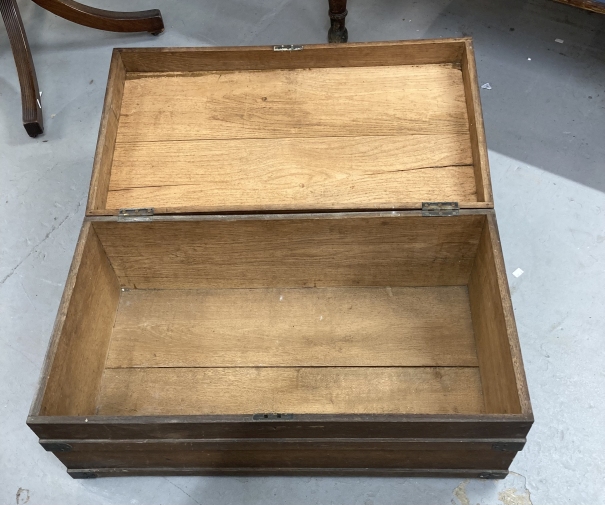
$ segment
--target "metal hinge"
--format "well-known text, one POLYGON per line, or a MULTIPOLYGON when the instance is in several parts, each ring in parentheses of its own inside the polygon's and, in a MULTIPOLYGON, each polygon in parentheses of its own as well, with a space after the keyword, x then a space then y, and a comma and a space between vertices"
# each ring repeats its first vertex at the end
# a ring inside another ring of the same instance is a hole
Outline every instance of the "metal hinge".
POLYGON ((151 221, 151 218, 154 214, 154 208, 132 208, 130 209, 120 209, 118 216, 118 221, 132 222, 133 221, 151 221))
POLYGON ((422 202, 422 216, 426 217, 441 216, 454 216, 459 215, 459 206, 458 202, 422 202))
POLYGON ((277 45, 273 46, 273 50, 276 51, 298 51, 303 50, 304 46, 302 45, 295 45, 289 44, 291 45, 277 45))
POLYGON ((293 414, 275 413, 258 413, 253 415, 253 420, 261 420, 259 421, 268 420, 293 420, 293 414))

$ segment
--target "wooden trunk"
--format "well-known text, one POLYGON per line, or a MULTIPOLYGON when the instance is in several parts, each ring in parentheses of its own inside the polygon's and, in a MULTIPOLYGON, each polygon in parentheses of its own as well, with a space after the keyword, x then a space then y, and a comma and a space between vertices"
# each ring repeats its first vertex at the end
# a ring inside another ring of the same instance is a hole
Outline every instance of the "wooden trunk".
POLYGON ((335 45, 331 46, 171 49, 126 49, 114 51, 86 215, 28 423, 46 449, 54 452, 72 476, 225 474, 453 476, 503 478, 533 421, 496 223, 472 47, 469 39, 335 45))

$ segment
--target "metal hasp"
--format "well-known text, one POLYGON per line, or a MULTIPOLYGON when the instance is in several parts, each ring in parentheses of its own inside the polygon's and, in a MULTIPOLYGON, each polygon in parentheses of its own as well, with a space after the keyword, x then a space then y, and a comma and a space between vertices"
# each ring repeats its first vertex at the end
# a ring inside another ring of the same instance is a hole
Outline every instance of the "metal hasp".
POLYGON ((118 221, 132 222, 133 221, 151 221, 151 217, 154 215, 154 208, 133 208, 131 209, 120 209, 118 216, 118 221))
POLYGON ((253 415, 253 420, 261 421, 280 420, 293 420, 294 417, 293 414, 275 413, 258 413, 253 415))
POLYGON ((284 51, 298 51, 303 50, 304 46, 302 45, 275 45, 274 47, 273 45, 273 50, 277 52, 284 51))
POLYGON ((459 206, 458 202, 422 202, 422 216, 427 217, 450 216, 455 216, 459 215, 459 206))

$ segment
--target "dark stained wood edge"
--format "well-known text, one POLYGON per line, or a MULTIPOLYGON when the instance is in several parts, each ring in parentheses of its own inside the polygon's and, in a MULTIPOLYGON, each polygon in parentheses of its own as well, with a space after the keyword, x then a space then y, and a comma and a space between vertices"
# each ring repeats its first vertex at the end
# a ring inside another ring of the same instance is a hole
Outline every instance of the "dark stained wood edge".
POLYGON ((104 468, 100 469, 92 468, 88 469, 67 470, 68 474, 75 479, 87 479, 101 477, 140 476, 246 476, 250 477, 259 476, 295 476, 358 477, 366 476, 381 477, 439 477, 460 478, 503 479, 509 474, 508 470, 494 469, 477 470, 473 469, 383 469, 361 468, 357 469, 325 468, 292 469, 278 468, 230 468, 226 469, 206 468, 185 468, 176 470, 171 468, 137 468, 115 469, 104 468))
POLYGON ((487 224, 490 234, 498 278, 500 293, 508 334, 509 343, 521 409, 521 413, 529 418, 533 421, 533 413, 526 378, 512 302, 506 272, 496 217, 495 213, 487 216, 487 224))
POLYGON ((177 450, 189 449, 194 450, 294 450, 298 448, 331 448, 335 450, 354 450, 358 449, 371 450, 396 450, 433 451, 472 450, 508 452, 517 452, 523 449, 527 439, 450 439, 428 438, 421 439, 389 438, 294 438, 284 439, 258 438, 252 439, 244 438, 242 439, 188 439, 122 440, 108 439, 76 440, 66 439, 54 440, 42 439, 38 442, 46 450, 50 452, 109 451, 122 450, 127 451, 164 450, 172 449, 177 450))
POLYGON ((93 210, 104 209, 109 189, 109 184, 118 125, 125 81, 126 71, 119 52, 114 49, 109 69, 108 80, 94 160, 86 212, 88 214, 93 210))
POLYGON ((471 140, 471 145, 478 200, 489 203, 493 206, 493 198, 487 147, 485 135, 482 110, 476 66, 472 41, 472 39, 465 39, 465 50, 462 56, 462 73, 464 85, 471 140))
POLYGON ((534 417, 525 415, 501 415, 485 414, 469 416, 465 415, 344 415, 297 415, 290 421, 254 421, 251 416, 92 416, 85 417, 67 416, 29 416, 26 424, 41 438, 49 440, 72 439, 129 439, 181 439, 300 438, 463 438, 469 439, 488 438, 517 439, 526 437, 534 417))
POLYGON ((274 46, 206 47, 172 48, 130 48, 118 49, 124 62, 127 72, 190 72, 216 70, 250 70, 341 67, 356 66, 379 66, 401 64, 423 64, 460 63, 466 38, 453 38, 449 39, 393 41, 387 42, 366 42, 342 44, 321 44, 305 45, 301 51, 274 51, 274 46))
POLYGON ((605 14, 605 5, 602 1, 586 0, 554 0, 557 2, 597 13, 605 14))
POLYGON ((82 258, 87 238, 92 231, 91 223, 85 222, 81 229, 68 275, 63 292, 47 351, 42 367, 36 394, 32 403, 29 415, 34 416, 39 415, 53 361, 58 347, 63 327, 67 314, 82 258))

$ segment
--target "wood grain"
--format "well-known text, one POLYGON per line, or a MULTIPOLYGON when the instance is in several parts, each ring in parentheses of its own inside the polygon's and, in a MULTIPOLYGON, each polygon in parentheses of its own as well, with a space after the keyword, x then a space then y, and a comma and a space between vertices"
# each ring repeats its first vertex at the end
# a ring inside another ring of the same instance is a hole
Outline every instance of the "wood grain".
POLYGON ((91 414, 95 411, 96 401, 120 293, 117 279, 100 242, 90 224, 85 222, 80 240, 82 247, 76 274, 73 284, 66 284, 66 294, 58 315, 53 341, 49 350, 49 370, 40 410, 41 415, 70 415, 74 416, 91 414))
POLYGON ((143 451, 109 450, 99 450, 83 452, 56 453, 58 457, 69 469, 96 468, 186 468, 199 467, 211 469, 248 468, 296 469, 313 468, 345 468, 350 469, 385 468, 471 468, 508 469, 516 453, 488 450, 427 451, 397 450, 395 444, 390 450, 386 447, 378 450, 366 449, 357 449, 351 450, 331 448, 326 449, 314 448, 300 448, 289 451, 287 447, 277 448, 273 447, 255 450, 231 450, 225 451, 207 450, 190 447, 182 449, 168 448, 164 450, 154 449, 143 451))
POLYGON ((363 286, 425 286, 466 284, 485 217, 481 215, 425 218, 417 216, 359 217, 343 219, 322 215, 309 219, 293 215, 285 219, 263 216, 246 219, 207 219, 180 221, 158 219, 151 222, 126 223, 103 221, 93 223, 123 287, 145 289, 307 287, 363 286))
POLYGON ((399 137, 346 137, 214 140, 121 143, 116 145, 106 205, 108 209, 151 207, 195 206, 201 211, 282 209, 369 208, 398 208, 403 202, 444 201, 477 202, 476 187, 468 132, 459 134, 411 135, 399 137))
POLYGON ((87 214, 92 210, 105 209, 112 171, 112 166, 120 112, 123 97, 125 77, 126 73, 121 59, 120 52, 114 49, 110 65, 108 80, 98 137, 92 173, 87 206, 87 214))
POLYGON ((523 449, 526 439, 475 439, 421 438, 345 438, 259 438, 215 439, 202 440, 198 439, 153 439, 137 440, 129 439, 123 440, 101 439, 80 440, 76 439, 58 440, 40 440, 40 444, 48 450, 48 445, 68 444, 73 452, 104 451, 128 451, 134 452, 178 450, 206 450, 223 451, 244 450, 248 451, 269 450, 289 451, 300 449, 330 449, 347 451, 364 450, 409 451, 483 451, 516 452, 523 449))
POLYGON ((434 40, 414 40, 379 42, 350 43, 338 45, 329 44, 305 45, 303 51, 275 52, 273 46, 233 47, 150 48, 119 49, 128 73, 145 72, 181 72, 282 69, 337 67, 352 67, 460 63, 465 41, 464 37, 434 40))
POLYGON ((103 378, 97 413, 101 415, 156 415, 245 414, 279 412, 320 414, 337 413, 480 413, 484 410, 479 370, 475 367, 430 368, 426 367, 322 367, 294 368, 148 368, 106 369, 103 378))
POLYGON ((465 43, 465 50, 462 56, 462 75, 464 86, 467 110, 469 121, 470 143, 475 174, 478 201, 493 202, 488 154, 486 141, 477 73, 472 40, 468 39, 465 43))
MULTIPOLYGON (((501 286, 501 282, 506 282, 504 271, 499 276, 497 268, 503 268, 503 263, 495 263, 496 249, 500 248, 499 243, 495 241, 493 236, 494 230, 487 221, 482 233, 476 258, 468 284, 472 316, 482 381, 485 394, 486 412, 491 413, 522 413, 517 386, 517 382, 509 338, 509 332, 516 334, 514 327, 514 319, 506 318, 502 299, 508 294, 501 286)), ((517 359, 520 360, 520 351, 518 351, 517 359)))
POLYGON ((360 288, 216 290, 133 290, 122 293, 111 341, 106 368, 142 367, 312 366, 478 366, 466 286, 426 288, 360 288))
POLYGON ((313 415, 294 415, 292 420, 267 422, 254 420, 252 415, 192 416, 92 416, 85 417, 57 416, 52 417, 32 415, 28 417, 27 424, 40 438, 48 440, 94 440, 109 439, 113 440, 204 439, 267 439, 368 438, 434 438, 439 439, 458 438, 470 441, 487 438, 498 440, 515 439, 519 442, 524 442, 533 420, 529 415, 467 414, 397 414, 377 415, 341 414, 313 415))
POLYGON ((605 14, 605 3, 601 0, 554 0, 560 3, 569 5, 586 10, 594 12, 601 14, 605 14))
POLYGON ((486 473, 490 474, 492 479, 505 479, 508 474, 508 470, 487 469, 453 469, 439 468, 435 469, 377 468, 240 468, 212 468, 204 467, 182 468, 177 469, 168 467, 140 468, 104 468, 68 469, 67 474, 75 479, 90 478, 91 475, 95 477, 162 476, 226 476, 249 477, 272 476, 307 477, 397 477, 414 478, 419 477, 473 479, 482 478, 486 473))
POLYGON ((116 143, 149 141, 220 139, 349 136, 468 133, 468 119, 461 70, 452 64, 419 66, 407 65, 384 67, 339 68, 251 71, 212 72, 166 76, 161 75, 126 81, 116 143))

